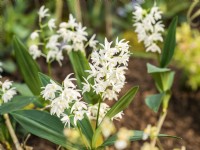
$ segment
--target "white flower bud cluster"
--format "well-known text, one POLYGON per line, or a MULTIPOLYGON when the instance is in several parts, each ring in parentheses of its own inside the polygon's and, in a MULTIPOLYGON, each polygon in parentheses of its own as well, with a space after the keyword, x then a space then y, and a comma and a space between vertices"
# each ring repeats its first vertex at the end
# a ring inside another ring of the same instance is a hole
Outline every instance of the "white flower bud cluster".
MULTIPOLYGON (((12 81, 6 80, 3 82, 4 81, 0 81, 0 95, 1 99, 0 102, 0 106, 2 103, 3 100, 3 103, 6 103, 12 99, 17 93, 14 86, 13 88, 12 85, 12 81)), ((0 73, 4 72, 3 71, 2 67, 2 63, 0 61, 0 73)), ((0 80, 2 78, 1 74, 0 76, 0 80)))
POLYGON ((82 24, 76 22, 76 21, 70 13, 68 22, 61 22, 58 28, 55 23, 56 20, 52 18, 46 23, 48 24, 43 24, 42 20, 51 15, 48 13, 49 9, 44 6, 42 6, 39 11, 38 13, 39 17, 40 29, 33 32, 30 36, 31 41, 32 43, 29 48, 29 52, 32 56, 34 60, 42 56, 46 57, 46 61, 49 63, 56 61, 61 65, 62 65, 62 60, 64 59, 63 52, 65 49, 68 53, 72 50, 77 51, 84 51, 87 46, 92 47, 90 48, 96 49, 96 45, 99 41, 95 40, 95 36, 94 34, 90 40, 88 40, 88 33, 84 30, 86 30, 86 27, 82 27, 82 24), (48 27, 52 34, 50 36, 44 37, 44 33, 43 28, 48 27), (43 41, 41 43, 40 41, 43 37, 43 41))
POLYGON ((150 52, 156 52, 161 53, 161 50, 157 43, 159 42, 163 42, 163 39, 162 34, 164 31, 164 26, 161 19, 162 17, 162 13, 157 6, 154 5, 151 9, 149 13, 146 12, 146 10, 142 9, 141 6, 137 5, 136 7, 135 5, 135 10, 133 13, 134 24, 132 25, 135 27, 135 31, 138 35, 138 41, 140 42, 144 42, 144 44, 146 48, 146 52, 152 51, 150 52))
POLYGON ((70 118, 73 118, 74 122, 73 121, 74 125, 77 125, 77 121, 80 120, 82 120, 84 118, 84 114, 87 114, 87 111, 88 107, 86 103, 82 101, 81 100, 81 96, 80 92, 72 81, 77 79, 73 78, 71 78, 69 77, 73 74, 69 74, 65 79, 63 82, 63 86, 59 85, 55 82, 51 80, 50 83, 43 87, 43 92, 42 90, 41 94, 45 100, 49 100, 51 102, 50 106, 51 108, 50 112, 52 115, 56 114, 61 120, 63 123, 69 127, 70 127, 70 118), (70 110, 69 114, 66 113, 66 110, 70 110))
POLYGON ((118 94, 121 90, 125 83, 125 71, 127 68, 130 55, 128 42, 124 42, 124 40, 117 41, 119 40, 117 39, 114 47, 111 47, 112 43, 113 42, 108 42, 106 38, 105 41, 104 46, 102 43, 101 46, 102 48, 98 51, 99 50, 94 50, 91 55, 92 64, 91 62, 90 65, 91 70, 86 70, 89 74, 88 78, 84 80, 86 81, 83 85, 83 92, 88 92, 93 89, 96 93, 102 95, 103 100, 107 99, 109 100, 113 100, 113 99, 117 100, 118 94), (91 85, 85 80, 89 80, 90 78, 94 78, 94 85, 91 85))

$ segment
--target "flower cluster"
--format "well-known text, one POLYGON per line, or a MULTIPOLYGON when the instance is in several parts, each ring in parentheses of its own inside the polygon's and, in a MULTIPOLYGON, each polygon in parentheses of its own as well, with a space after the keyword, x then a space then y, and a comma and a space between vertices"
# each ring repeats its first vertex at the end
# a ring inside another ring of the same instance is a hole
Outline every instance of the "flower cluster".
POLYGON ((102 95, 103 100, 107 99, 109 100, 113 100, 113 99, 117 100, 118 95, 117 95, 121 90, 125 83, 125 71, 127 68, 130 55, 128 42, 124 42, 124 40, 117 41, 119 40, 117 39, 116 38, 116 43, 114 47, 111 47, 112 43, 113 42, 108 42, 106 38, 105 41, 104 46, 102 43, 101 46, 102 48, 98 51, 99 50, 94 50, 91 55, 91 59, 92 63, 90 63, 90 66, 91 70, 86 70, 89 74, 88 78, 84 80, 86 81, 83 85, 83 92, 88 92, 92 90, 98 94, 102 95), (90 78, 94 78, 94 85, 90 85, 88 81, 90 78))
POLYGON ((53 80, 49 81, 52 83, 47 84, 44 88, 43 86, 43 90, 41 93, 44 99, 47 100, 51 101, 50 107, 51 107, 50 113, 53 115, 54 114, 55 114, 60 118, 63 123, 69 127, 70 127, 70 117, 73 117, 74 122, 74 125, 76 125, 78 120, 82 120, 84 118, 84 114, 87 113, 87 109, 88 107, 86 103, 82 101, 81 100, 81 96, 80 92, 72 81, 76 79, 72 78, 69 77, 73 74, 69 74, 65 79, 63 82, 63 86, 59 85, 55 82, 53 80), (67 115, 66 110, 70 110, 70 113, 68 114, 67 115))
MULTIPOLYGON (((76 127, 78 120, 82 120, 84 117, 84 115, 87 115, 90 120, 96 120, 97 118, 98 108, 98 104, 92 105, 90 105, 83 101, 81 101, 82 97, 80 93, 80 90, 76 89, 76 85, 71 81, 77 80, 74 78, 69 77, 73 74, 69 74, 65 79, 63 82, 63 85, 59 85, 59 84, 52 80, 50 80, 50 83, 46 85, 46 86, 41 89, 43 89, 41 93, 42 97, 46 100, 48 100, 51 102, 49 106, 51 108, 50 112, 52 115, 56 115, 60 118, 63 123, 69 127, 70 127, 71 121, 70 123, 71 118, 74 120, 73 123, 76 127)), ((99 123, 101 122, 105 115, 110 109, 109 105, 105 103, 101 103, 101 106, 99 112, 99 123)), ((117 120, 121 118, 123 113, 121 112, 112 118, 117 120)))
POLYGON ((133 13, 134 24, 132 25, 135 27, 135 31, 138 35, 138 41, 140 42, 144 42, 146 49, 147 53, 148 51, 161 53, 161 49, 158 45, 159 40, 161 43, 163 40, 162 34, 164 31, 164 26, 161 20, 162 16, 161 15, 162 13, 157 6, 154 5, 151 9, 149 13, 146 13, 148 12, 140 7, 142 6, 137 5, 136 7, 135 5, 135 10, 133 13))
POLYGON ((47 23, 42 23, 45 18, 50 16, 49 12, 48 14, 49 9, 45 8, 45 6, 42 6, 38 12, 40 29, 35 31, 30 35, 31 43, 30 47, 29 48, 29 52, 32 56, 34 60, 42 56, 45 57, 47 62, 50 63, 54 61, 56 61, 61 65, 62 65, 61 61, 64 59, 63 52, 65 51, 70 52, 71 50, 78 51, 84 51, 87 46, 92 47, 90 48, 96 49, 96 44, 99 42, 95 40, 95 35, 92 36, 90 40, 88 40, 88 33, 84 30, 86 30, 86 27, 82 27, 82 24, 76 22, 76 21, 70 13, 68 22, 61 22, 57 28, 55 21, 57 21, 53 18, 49 19, 47 23), (46 26, 50 31, 51 35, 49 37, 49 33, 46 37, 45 34, 46 26))
MULTIPOLYGON (((12 87, 12 81, 6 80, 3 82, 4 81, 0 81, 0 97, 1 95, 0 106, 3 100, 3 103, 6 103, 12 99, 15 94, 16 96, 17 91, 16 93, 15 87, 12 87)), ((0 61, 0 73, 4 72, 3 71, 2 67, 2 63, 0 61)), ((0 76, 0 80, 2 78, 1 74, 0 76)))

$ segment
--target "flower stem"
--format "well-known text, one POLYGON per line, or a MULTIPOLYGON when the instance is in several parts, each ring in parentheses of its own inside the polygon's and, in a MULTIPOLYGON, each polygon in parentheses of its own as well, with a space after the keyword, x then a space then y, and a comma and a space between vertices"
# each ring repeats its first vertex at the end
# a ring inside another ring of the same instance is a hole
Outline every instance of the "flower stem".
POLYGON ((51 64, 52 63, 48 62, 48 73, 51 78, 52 73, 51 68, 51 64))
POLYGON ((10 119, 8 114, 4 114, 3 117, 4 115, 5 122, 9 132, 14 143, 17 150, 23 150, 19 142, 14 130, 11 124, 10 119))
POLYGON ((151 147, 154 148, 156 144, 156 142, 158 135, 159 134, 161 129, 166 117, 167 113, 167 111, 169 100, 171 96, 171 94, 168 94, 164 96, 163 103, 163 109, 158 122, 156 132, 156 136, 151 142, 151 147))
POLYGON ((102 99, 100 98, 99 100, 98 109, 96 122, 96 128, 94 129, 97 129, 98 125, 99 118, 100 108, 102 99))

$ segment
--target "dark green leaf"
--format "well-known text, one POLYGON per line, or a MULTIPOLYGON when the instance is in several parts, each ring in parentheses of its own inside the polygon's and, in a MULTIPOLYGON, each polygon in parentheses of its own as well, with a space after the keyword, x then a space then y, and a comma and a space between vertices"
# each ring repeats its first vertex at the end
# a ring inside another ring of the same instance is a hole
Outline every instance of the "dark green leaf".
MULTIPOLYGON (((105 116, 106 117, 112 118, 113 117, 120 112, 129 106, 129 105, 132 101, 135 95, 136 94, 139 87, 135 87, 131 88, 122 98, 115 103, 107 113, 105 116)), ((93 141, 92 145, 93 149, 96 145, 96 143, 99 136, 101 132, 101 127, 99 126, 94 133, 92 143, 93 141)))
POLYGON ((132 88, 119 100, 115 103, 107 113, 105 116, 106 117, 112 118, 113 117, 117 114, 122 111, 129 106, 129 105, 133 100, 133 99, 135 96, 137 92, 139 87, 134 87, 132 88))
MULTIPOLYGON (((91 70, 90 69, 89 63, 85 56, 83 52, 79 51, 75 52, 77 51, 72 51, 69 53, 69 57, 74 71, 75 72, 75 76, 77 80, 77 81, 78 86, 81 90, 83 86, 82 83, 82 82, 86 82, 84 80, 84 78, 87 78, 89 74, 85 71, 87 70, 91 70)), ((96 103, 97 103, 100 97, 100 96, 95 93, 92 91, 88 92, 86 92, 83 94, 84 100, 85 100, 89 103, 95 104, 96 103)), ((93 79, 92 78, 88 81, 92 84, 94 83, 93 79)))
POLYGON ((20 96, 15 96, 12 100, 8 102, 1 105, 0 108, 0 113, 1 115, 7 113, 21 109, 33 102, 37 100, 37 98, 36 97, 20 96))
POLYGON ((30 89, 34 95, 38 95, 40 94, 41 86, 38 75, 39 70, 40 70, 35 60, 33 60, 33 59, 21 41, 16 37, 13 38, 13 43, 15 54, 16 60, 18 64, 20 71, 23 77, 23 78, 30 89))
POLYGON ((44 87, 48 84, 50 83, 51 78, 48 76, 40 72, 39 71, 38 75, 40 79, 40 81, 43 87, 44 87))
POLYGON ((158 112, 158 110, 162 102, 163 98, 163 96, 166 94, 163 93, 159 93, 161 94, 157 94, 149 96, 145 99, 145 101, 146 105, 155 112, 158 112))
MULTIPOLYGON (((100 146, 97 148, 105 148, 103 147, 114 145, 114 144, 117 139, 117 138, 116 134, 112 136, 105 140, 105 142, 100 146)), ((134 134, 131 138, 130 136, 130 141, 135 141, 142 140, 143 135, 143 131, 135 130, 133 130, 134 134)), ((174 136, 172 136, 164 134, 159 134, 158 137, 161 138, 165 137, 165 138, 167 137, 172 138, 181 139, 181 138, 174 136)))
POLYGON ((81 129, 82 133, 84 134, 90 145, 91 145, 92 141, 93 134, 93 130, 90 122, 87 116, 85 115, 84 114, 84 119, 83 119, 80 121, 78 121, 78 125, 81 129))
POLYGON ((69 149, 77 149, 74 145, 68 142, 67 141, 63 133, 64 127, 64 126, 60 120, 60 119, 54 116, 53 116, 46 112, 37 110, 22 110, 20 111, 16 111, 11 113, 11 114, 18 123, 24 128, 31 133, 35 135, 48 140, 56 144, 60 145, 69 149))
POLYGON ((176 30, 177 22, 178 18, 176 17, 175 17, 169 27, 167 35, 164 42, 164 46, 162 50, 161 61, 160 60, 160 65, 162 68, 167 66, 170 62, 174 54, 174 51, 176 43, 176 30))

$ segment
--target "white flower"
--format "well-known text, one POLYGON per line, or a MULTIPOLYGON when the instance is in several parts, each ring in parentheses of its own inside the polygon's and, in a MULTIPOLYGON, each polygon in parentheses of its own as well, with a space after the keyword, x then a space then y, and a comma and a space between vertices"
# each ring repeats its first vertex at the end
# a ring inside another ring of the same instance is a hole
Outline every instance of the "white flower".
MULTIPOLYGON (((99 51, 95 50, 92 52, 91 57, 92 62, 93 63, 89 64, 91 70, 86 70, 89 74, 88 78, 86 79, 90 79, 92 76, 94 79, 94 84, 92 87, 95 92, 102 95, 104 100, 106 99, 113 100, 113 99, 117 100, 117 93, 119 93, 125 82, 125 71, 127 68, 128 63, 130 55, 129 50, 128 52, 129 47, 128 43, 123 40, 118 41, 118 39, 116 39, 116 44, 113 48, 112 46, 112 42, 108 42, 106 38, 104 44, 99 44, 103 47, 99 51)), ((83 83, 84 87, 84 92, 88 90, 89 92, 89 85, 86 81, 86 83, 83 83)))
POLYGON ((48 22, 48 26, 51 31, 55 28, 56 28, 55 21, 55 19, 50 19, 48 22))
POLYGON ((70 119, 68 115, 64 114, 62 114, 62 116, 61 120, 64 124, 66 126, 67 125, 69 129, 70 127, 70 119))
POLYGON ((69 107, 69 105, 68 101, 64 99, 60 96, 58 97, 53 100, 52 99, 51 107, 51 111, 50 109, 51 114, 56 114, 59 118, 61 115, 62 114, 63 114, 65 109, 69 107))
POLYGON ((116 140, 115 144, 114 144, 116 148, 116 149, 121 150, 125 149, 126 147, 127 149, 128 143, 126 141, 122 140, 116 140))
POLYGON ((40 23, 42 19, 48 16, 50 16, 50 14, 48 14, 49 9, 47 7, 46 9, 44 5, 42 6, 41 6, 38 12, 39 17, 39 21, 40 23))
POLYGON ((68 53, 71 52, 72 48, 72 45, 64 45, 62 48, 62 50, 66 50, 68 53))
POLYGON ((51 50, 58 50, 58 46, 60 46, 60 45, 59 41, 58 43, 59 35, 55 35, 57 34, 53 35, 52 35, 49 40, 47 44, 46 43, 46 48, 50 49, 51 50))
POLYGON ((83 84, 82 93, 83 95, 85 92, 89 92, 91 90, 91 86, 89 82, 83 77, 84 81, 85 79, 85 84, 83 81, 82 84, 83 84))
POLYGON ((117 134, 117 141, 116 139, 114 146, 115 144, 116 149, 120 150, 125 149, 128 147, 130 137, 134 135, 134 132, 126 129, 127 128, 120 128, 119 132, 117 134))
POLYGON ((39 58, 42 54, 42 53, 39 49, 37 45, 31 45, 29 48, 29 52, 32 56, 34 60, 35 59, 39 58))
MULTIPOLYGON (((11 100, 14 96, 14 95, 18 94, 17 93, 14 86, 13 88, 12 86, 12 82, 14 81, 5 80, 4 82, 0 81, 0 87, 1 95, 1 99, 2 99, 4 103, 6 103, 11 100)), ((0 104, 1 106, 1 102, 0 104)))
POLYGON ((138 5, 139 6, 135 6, 135 10, 133 13, 134 24, 132 25, 135 27, 135 31, 138 35, 138 41, 140 42, 144 42, 146 49, 147 53, 148 51, 161 53, 161 49, 160 48, 157 44, 158 41, 162 42, 163 40, 162 34, 164 31, 164 26, 161 20, 159 20, 163 17, 161 15, 162 13, 157 6, 153 6, 151 9, 149 14, 138 5))
POLYGON ((58 61, 58 62, 61 67, 62 63, 61 62, 64 58, 63 54, 61 50, 49 50, 47 54, 46 60, 47 62, 51 62, 55 60, 58 61))
POLYGON ((77 79, 73 78, 69 78, 72 77, 70 76, 74 74, 72 73, 70 74, 65 78, 63 84, 64 82, 64 88, 75 88, 76 87, 74 83, 71 81, 75 81, 77 79))
POLYGON ((52 80, 50 80, 51 83, 44 87, 41 88, 45 89, 40 93, 42 94, 44 99, 47 100, 53 100, 55 97, 55 93, 58 91, 62 91, 62 87, 61 87, 52 80))
POLYGON ((122 115, 124 115, 123 111, 120 112, 113 117, 112 120, 115 120, 113 119, 118 120, 122 119, 122 115))
POLYGON ((10 89, 12 85, 12 81, 7 80, 5 81, 2 83, 1 82, 2 90, 4 93, 5 91, 10 89))
POLYGON ((40 31, 34 31, 33 34, 32 32, 30 36, 31 40, 34 40, 39 37, 39 36, 38 32, 40 31))
POLYGON ((72 28, 73 29, 79 25, 76 23, 76 19, 74 18, 72 14, 70 14, 69 17, 69 21, 67 23, 67 28, 72 28))
POLYGON ((87 106, 85 102, 81 101, 78 101, 74 103, 71 109, 71 112, 76 111, 78 111, 87 110, 87 106))
POLYGON ((80 120, 82 120, 84 118, 84 114, 85 112, 81 110, 82 111, 75 111, 74 114, 74 124, 77 125, 77 121, 80 120))
POLYGON ((94 40, 96 36, 96 34, 94 34, 89 41, 89 46, 95 49, 96 49, 96 46, 98 42, 97 40, 94 40))
POLYGON ((5 91, 4 92, 2 96, 2 101, 3 99, 4 103, 6 103, 12 99, 14 95, 18 94, 17 93, 15 89, 16 88, 12 88, 10 89, 9 89, 5 91))

